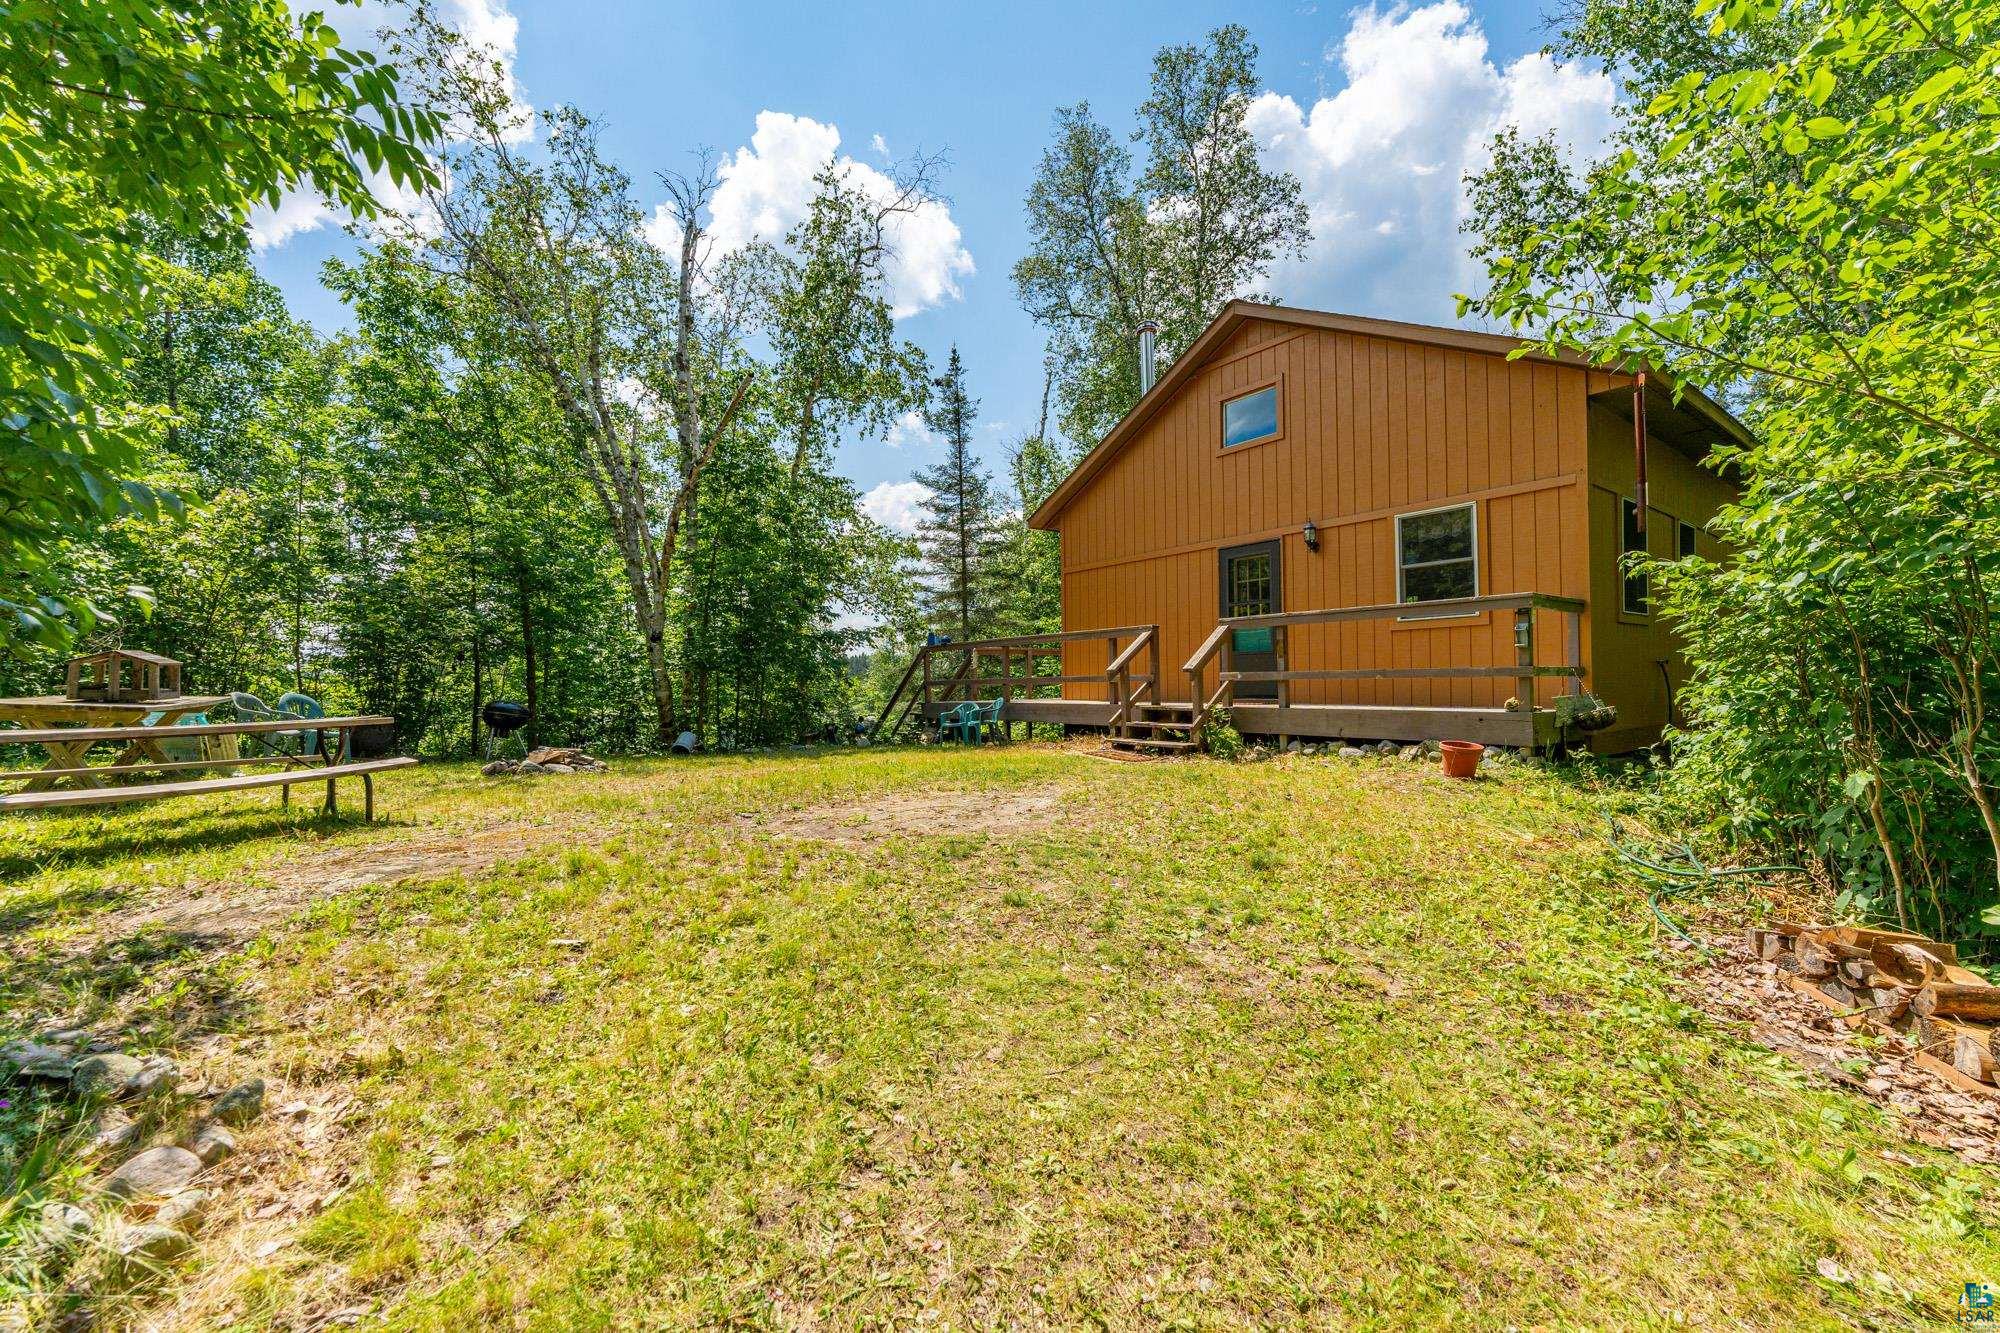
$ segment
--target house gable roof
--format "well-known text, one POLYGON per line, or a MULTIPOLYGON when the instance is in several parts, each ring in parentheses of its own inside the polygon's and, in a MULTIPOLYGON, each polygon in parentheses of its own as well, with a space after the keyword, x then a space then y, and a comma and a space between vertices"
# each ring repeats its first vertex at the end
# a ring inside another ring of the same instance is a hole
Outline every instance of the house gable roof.
MULTIPOLYGON (((1110 461, 1201 370, 1242 326, 1256 320, 1399 340, 1503 356, 1520 353, 1520 359, 1591 369, 1609 369, 1570 353, 1551 354, 1508 336, 1238 300, 1231 301, 1142 398, 1073 469, 1027 520, 1033 529, 1054 530, 1056 519, 1110 461)), ((1745 428, 1721 406, 1691 385, 1682 385, 1681 401, 1718 432, 1747 445, 1751 438, 1745 428)))

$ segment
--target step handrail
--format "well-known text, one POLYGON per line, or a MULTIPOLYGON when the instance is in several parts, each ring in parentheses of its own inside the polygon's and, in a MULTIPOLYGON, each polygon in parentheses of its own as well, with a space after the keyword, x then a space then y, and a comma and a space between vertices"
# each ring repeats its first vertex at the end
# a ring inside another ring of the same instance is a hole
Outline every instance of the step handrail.
POLYGON ((948 700, 961 691, 968 700, 991 688, 1011 702, 1014 688, 1103 682, 1115 697, 1126 700, 1127 711, 1150 691, 1154 700, 1160 697, 1161 668, 1158 625, 1134 625, 920 645, 867 734, 871 740, 896 735, 913 714, 942 696, 948 700), (1112 663, 1103 673, 1035 675, 1033 658, 1060 657, 1066 645, 1103 639, 1112 646, 1112 663), (946 676, 932 676, 930 664, 938 654, 962 655, 955 671, 946 676), (982 653, 999 654, 1001 675, 980 674, 978 664, 982 653), (1141 649, 1150 650, 1149 673, 1132 672, 1131 667, 1141 649), (1014 675, 1012 658, 1017 651, 1027 659, 1028 675, 1014 675), (1119 640, 1132 639, 1121 648, 1119 640))

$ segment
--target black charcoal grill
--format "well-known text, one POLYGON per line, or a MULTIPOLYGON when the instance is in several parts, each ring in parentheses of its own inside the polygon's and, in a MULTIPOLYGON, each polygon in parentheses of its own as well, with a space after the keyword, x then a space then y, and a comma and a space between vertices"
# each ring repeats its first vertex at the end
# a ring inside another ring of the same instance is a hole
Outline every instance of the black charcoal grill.
POLYGON ((489 733, 487 751, 490 759, 494 743, 507 737, 527 726, 533 719, 532 710, 520 703, 502 700, 492 700, 482 707, 480 716, 489 733))

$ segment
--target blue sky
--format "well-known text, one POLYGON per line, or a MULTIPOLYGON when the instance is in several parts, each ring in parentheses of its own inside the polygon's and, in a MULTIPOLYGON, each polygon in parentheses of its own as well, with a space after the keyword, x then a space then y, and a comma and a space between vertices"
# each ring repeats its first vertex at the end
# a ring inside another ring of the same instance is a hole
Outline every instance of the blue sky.
MULTIPOLYGON (((910 225, 895 281, 904 332, 940 361, 956 341, 983 409, 983 451, 997 465, 1007 439, 1033 427, 1040 387, 1041 333, 1017 308, 1008 274, 1022 248, 1021 203, 1059 106, 1085 99, 1113 129, 1128 129, 1158 46, 1194 40, 1221 21, 1243 22, 1260 46, 1263 87, 1250 118, 1267 161, 1298 173, 1315 218, 1310 258, 1273 275, 1268 289, 1299 304, 1430 322, 1451 322, 1451 296, 1475 280, 1462 258, 1460 177, 1501 124, 1553 131, 1586 153, 1608 129, 1613 84, 1597 69, 1561 66, 1536 54, 1548 38, 1539 5, 1498 0, 1392 4, 1115 4, 687 5, 628 0, 443 0, 445 14, 511 60, 520 98, 537 107, 572 101, 602 120, 606 148, 632 173, 649 205, 660 197, 653 173, 685 165, 688 150, 705 145, 724 155, 726 231, 741 236, 783 225, 803 202, 814 161, 836 151, 864 174, 917 150, 949 152, 945 209, 910 225)), ((294 311, 325 329, 345 323, 344 311, 317 282, 320 263, 356 244, 303 202, 255 225, 259 267, 283 289, 294 311)), ((886 521, 902 522, 915 495, 907 479, 935 447, 908 426, 883 438, 845 441, 838 462, 886 521)), ((358 37, 379 11, 339 8, 329 17, 358 37)))

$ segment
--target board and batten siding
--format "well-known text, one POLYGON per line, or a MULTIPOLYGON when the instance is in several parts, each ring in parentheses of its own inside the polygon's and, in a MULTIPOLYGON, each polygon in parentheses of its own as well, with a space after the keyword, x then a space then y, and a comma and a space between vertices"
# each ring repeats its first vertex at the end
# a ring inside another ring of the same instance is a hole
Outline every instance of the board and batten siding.
MULTIPOLYGON (((1282 542, 1283 609, 1294 611, 1396 601, 1395 515, 1465 501, 1476 503, 1480 591, 1589 596, 1586 372, 1580 368, 1383 337, 1254 320, 1242 327, 1101 469, 1060 514, 1065 630, 1157 623, 1161 627, 1165 698, 1188 697, 1182 665, 1213 629, 1219 610, 1218 551, 1275 537, 1282 542), (1220 419, 1223 400, 1271 382, 1280 385, 1280 431, 1274 439, 1222 450, 1220 419), (1301 529, 1310 518, 1320 531, 1320 550, 1307 551, 1301 529)), ((1432 622, 1391 620, 1296 628, 1290 639, 1290 665, 1296 669, 1510 665, 1515 660, 1510 616, 1485 614, 1432 622)), ((1434 706, 1498 706, 1517 688, 1510 679, 1297 682, 1293 702, 1434 706)), ((1108 657, 1104 645, 1085 642, 1066 655, 1065 674, 1101 673, 1108 657)), ((1540 661, 1558 663, 1564 648, 1559 617, 1542 616, 1540 661)), ((1103 698, 1103 687, 1088 683, 1065 688, 1069 698, 1103 698)), ((1544 679, 1538 695, 1545 705, 1560 683, 1544 679)))
MULTIPOLYGON (((1678 692, 1688 675, 1680 641, 1656 610, 1642 615, 1625 612, 1619 560, 1623 532, 1620 500, 1633 498, 1637 484, 1631 423, 1595 401, 1590 406, 1589 520, 1591 545, 1598 556, 1591 562, 1588 617, 1593 645, 1591 689, 1619 709, 1617 724, 1592 738, 1594 748, 1612 753, 1651 743, 1669 719, 1670 692, 1678 692)), ((1728 552, 1706 529, 1716 512, 1736 497, 1735 484, 1677 451, 1656 442, 1648 451, 1648 517, 1645 546, 1650 555, 1671 560, 1678 554, 1679 523, 1696 527, 1696 554, 1711 560, 1723 559, 1728 552)), ((1624 379, 1592 371, 1592 389, 1616 387, 1624 379)))

